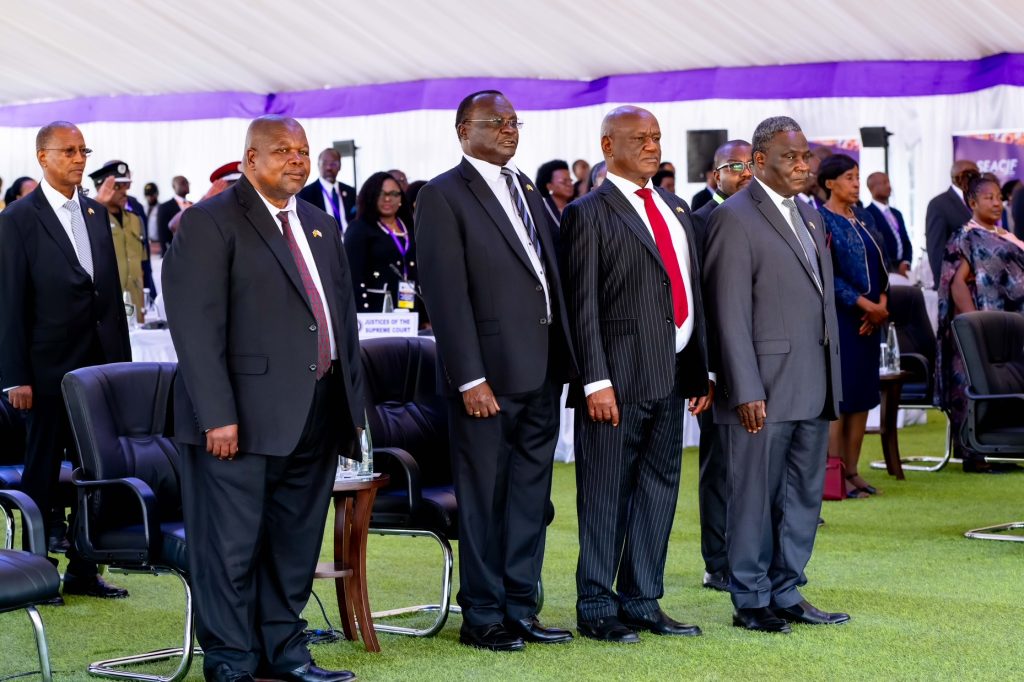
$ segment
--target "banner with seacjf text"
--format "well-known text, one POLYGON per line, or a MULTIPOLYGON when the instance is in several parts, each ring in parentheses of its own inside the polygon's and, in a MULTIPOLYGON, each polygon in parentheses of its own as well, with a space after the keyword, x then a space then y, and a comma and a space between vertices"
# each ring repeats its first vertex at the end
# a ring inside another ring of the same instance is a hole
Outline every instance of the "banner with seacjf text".
POLYGON ((999 179, 1001 184, 1015 178, 1024 180, 1024 130, 1001 130, 997 131, 983 131, 953 134, 954 160, 974 160, 982 173, 994 173, 999 179))

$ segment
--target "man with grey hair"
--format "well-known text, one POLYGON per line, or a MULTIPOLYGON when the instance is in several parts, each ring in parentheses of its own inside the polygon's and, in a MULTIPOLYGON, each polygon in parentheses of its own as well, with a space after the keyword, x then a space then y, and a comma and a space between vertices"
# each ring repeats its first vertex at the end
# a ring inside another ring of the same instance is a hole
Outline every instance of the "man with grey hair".
POLYGON ((850 620, 847 614, 821 612, 804 599, 798 588, 806 583, 804 570, 813 548, 824 480, 829 422, 837 416, 841 390, 832 267, 819 214, 795 198, 807 181, 811 151, 798 123, 787 117, 772 117, 759 124, 752 139, 754 181, 712 212, 708 225, 704 279, 713 339, 712 366, 717 372, 715 421, 722 426, 723 448, 728 458, 728 509, 726 535, 730 588, 735 609, 734 625, 756 631, 789 633, 789 623, 834 624, 850 620))

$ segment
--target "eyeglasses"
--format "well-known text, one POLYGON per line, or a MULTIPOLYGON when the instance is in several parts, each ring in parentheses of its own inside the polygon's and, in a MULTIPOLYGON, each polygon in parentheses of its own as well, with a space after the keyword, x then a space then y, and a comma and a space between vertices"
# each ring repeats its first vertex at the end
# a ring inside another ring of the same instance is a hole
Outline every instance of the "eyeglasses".
POLYGON ((462 123, 478 122, 488 124, 488 127, 500 130, 506 127, 511 127, 517 129, 522 129, 525 122, 516 118, 507 119, 497 118, 485 119, 465 119, 462 123))
POLYGON ((402 195, 402 191, 381 191, 379 195, 382 198, 399 199, 402 195))
POLYGON ((753 160, 749 162, 734 162, 723 164, 714 169, 720 171, 727 168, 734 173, 741 173, 746 169, 753 170, 754 165, 753 160))
POLYGON ((87 157, 93 153, 92 149, 85 147, 68 147, 66 148, 41 148, 45 151, 57 151, 62 153, 66 158, 70 159, 75 157, 76 153, 80 153, 83 157, 87 157))

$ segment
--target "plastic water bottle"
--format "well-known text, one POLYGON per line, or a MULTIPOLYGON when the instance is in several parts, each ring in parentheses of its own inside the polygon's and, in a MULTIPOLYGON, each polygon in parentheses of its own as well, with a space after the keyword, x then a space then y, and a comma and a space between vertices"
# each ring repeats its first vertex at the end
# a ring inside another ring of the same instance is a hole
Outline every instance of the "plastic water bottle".
POLYGON ((131 294, 127 291, 123 291, 123 302, 129 330, 134 330, 138 328, 136 307, 132 301, 131 294))
POLYGON ((889 372, 890 361, 889 356, 890 356, 888 344, 886 339, 882 339, 880 343, 879 370, 879 375, 887 375, 889 372))
POLYGON ((373 464, 373 457, 372 438, 369 427, 368 420, 364 411, 364 428, 360 437, 360 447, 362 459, 359 463, 359 478, 372 478, 374 473, 373 464))
POLYGON ((894 324, 890 322, 888 325, 886 342, 889 350, 890 360, 889 371, 892 373, 899 373, 901 369, 900 362, 900 353, 897 336, 894 324))

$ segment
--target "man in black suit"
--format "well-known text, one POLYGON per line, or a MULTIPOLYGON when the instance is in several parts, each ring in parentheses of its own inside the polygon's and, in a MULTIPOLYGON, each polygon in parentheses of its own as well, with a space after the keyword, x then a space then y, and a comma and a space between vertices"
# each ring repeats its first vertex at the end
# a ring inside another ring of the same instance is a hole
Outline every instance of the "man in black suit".
POLYGON ((965 192, 971 180, 979 176, 980 172, 976 163, 969 160, 959 160, 954 162, 951 168, 951 187, 930 200, 926 213, 926 245, 929 262, 933 275, 933 286, 937 289, 940 282, 942 262, 947 244, 951 236, 971 219, 972 212, 965 200, 965 192))
MULTIPOLYGON (((722 437, 715 423, 711 410, 706 410, 698 417, 700 425, 699 456, 699 508, 701 528, 701 551, 705 566, 702 586, 721 591, 728 591, 728 563, 726 547, 727 475, 727 457, 722 448, 722 437)), ((707 225, 712 212, 727 199, 748 185, 752 179, 752 151, 750 143, 744 140, 731 140, 716 149, 714 160, 717 189, 712 201, 691 214, 698 254, 702 260, 706 239, 707 225)))
MULTIPOLYGON (((78 460, 60 388, 65 373, 82 367, 132 359, 118 270, 106 208, 78 193, 88 153, 82 133, 71 123, 60 121, 42 127, 36 137, 37 159, 43 171, 43 180, 30 196, 10 205, 0 216, 0 382, 14 408, 26 411, 27 440, 23 487, 52 524, 54 516, 64 518, 56 497, 60 466, 66 450, 71 461, 78 460)), ((63 593, 111 598, 126 597, 128 591, 108 585, 97 574, 97 565, 81 560, 74 547, 54 536, 50 546, 66 549, 69 560, 63 593)))
POLYGON ((697 415, 710 405, 705 332, 697 250, 686 204, 674 195, 651 185, 661 157, 661 132, 656 118, 647 110, 625 105, 608 113, 601 126, 601 147, 608 167, 606 181, 596 190, 569 205, 562 217, 566 298, 574 348, 581 375, 570 387, 570 400, 577 410, 575 441, 580 550, 577 572, 577 612, 579 633, 589 638, 620 643, 639 642, 638 629, 662 635, 700 635, 700 628, 673 620, 660 609, 667 547, 678 495, 682 452, 685 399, 690 396, 690 411, 697 415))
POLYGON ((163 282, 169 326, 179 359, 175 393, 175 438, 183 458, 183 498, 192 582, 197 602, 197 635, 205 653, 204 670, 207 680, 251 680, 254 673, 275 679, 326 682, 353 679, 348 671, 325 671, 314 664, 304 641, 306 622, 299 617, 310 595, 339 453, 351 456, 364 419, 361 370, 354 299, 345 254, 333 220, 296 196, 309 174, 308 144, 303 128, 291 118, 264 116, 250 123, 242 165, 244 175, 234 186, 186 211, 163 267, 163 282))
POLYGON ((693 211, 698 210, 712 199, 717 188, 714 176, 714 169, 712 168, 707 170, 705 174, 706 178, 706 186, 699 191, 692 197, 691 206, 693 211))
POLYGON ((319 178, 302 189, 298 196, 334 217, 342 233, 346 231, 349 222, 355 217, 356 193, 354 188, 336 180, 341 167, 341 157, 338 151, 332 148, 325 148, 318 157, 319 178))
POLYGON ((834 624, 849 620, 848 614, 823 612, 805 600, 798 589, 807 582, 803 571, 812 553, 824 483, 829 420, 836 419, 841 392, 838 339, 832 267, 820 215, 795 197, 806 184, 811 153, 798 123, 781 115, 761 121, 752 138, 754 180, 713 211, 708 225, 704 272, 713 345, 712 362, 718 378, 714 413, 727 457, 728 495, 726 538, 734 625, 755 631, 789 633, 789 623, 834 624))
POLYGON ((192 205, 186 198, 190 190, 189 181, 183 176, 175 176, 172 180, 172 187, 175 195, 166 202, 160 204, 157 210, 157 232, 162 254, 166 254, 174 235, 169 226, 172 218, 178 213, 192 205))
POLYGON ((462 644, 499 651, 520 650, 527 643, 554 643, 572 640, 570 631, 543 626, 538 619, 538 585, 541 575, 551 484, 553 454, 558 434, 560 393, 573 368, 554 244, 543 222, 547 216, 540 192, 513 164, 521 124, 511 103, 498 91, 483 91, 466 96, 457 109, 455 127, 464 155, 461 163, 425 184, 416 198, 418 264, 423 294, 438 346, 439 389, 449 398, 452 463, 459 513, 460 604, 463 610, 462 644))
POLYGON ((888 204, 891 194, 891 186, 888 176, 882 172, 873 172, 867 178, 866 183, 874 201, 866 208, 872 216, 876 226, 883 236, 887 262, 889 271, 905 276, 909 275, 913 253, 913 249, 902 213, 888 204))

